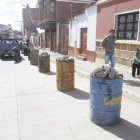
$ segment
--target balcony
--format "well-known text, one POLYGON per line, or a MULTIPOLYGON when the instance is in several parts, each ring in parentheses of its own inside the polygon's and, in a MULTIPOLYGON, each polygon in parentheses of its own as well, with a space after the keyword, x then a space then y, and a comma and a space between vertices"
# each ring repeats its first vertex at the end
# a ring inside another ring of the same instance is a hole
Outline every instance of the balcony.
POLYGON ((41 23, 46 24, 51 23, 55 23, 56 21, 56 1, 54 0, 39 0, 40 15, 41 17, 41 23))

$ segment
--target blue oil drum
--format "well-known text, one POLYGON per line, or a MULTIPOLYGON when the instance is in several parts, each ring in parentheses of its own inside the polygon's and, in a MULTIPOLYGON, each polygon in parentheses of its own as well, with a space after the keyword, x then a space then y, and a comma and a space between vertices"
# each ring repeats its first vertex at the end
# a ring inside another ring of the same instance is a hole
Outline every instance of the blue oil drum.
POLYGON ((95 124, 104 126, 113 125, 117 123, 119 121, 120 117, 121 102, 122 96, 122 92, 123 80, 122 78, 116 79, 107 79, 97 78, 93 76, 90 76, 90 120, 95 123, 95 124))

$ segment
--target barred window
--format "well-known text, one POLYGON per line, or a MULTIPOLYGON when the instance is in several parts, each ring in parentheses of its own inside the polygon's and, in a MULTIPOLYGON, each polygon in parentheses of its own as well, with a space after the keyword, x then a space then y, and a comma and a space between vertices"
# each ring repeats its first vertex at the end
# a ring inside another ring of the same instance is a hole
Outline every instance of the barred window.
POLYGON ((122 15, 118 15, 116 19, 117 19, 116 22, 116 30, 117 28, 116 32, 117 31, 116 35, 117 39, 133 40, 136 40, 137 39, 138 29, 139 16, 139 12, 135 12, 134 13, 124 14, 122 15))

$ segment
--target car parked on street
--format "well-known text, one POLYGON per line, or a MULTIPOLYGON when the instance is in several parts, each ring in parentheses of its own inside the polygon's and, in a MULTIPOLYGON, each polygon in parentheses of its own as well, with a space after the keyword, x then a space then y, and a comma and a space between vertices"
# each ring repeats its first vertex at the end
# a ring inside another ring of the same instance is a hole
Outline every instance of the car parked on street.
POLYGON ((2 39, 0 43, 0 57, 3 58, 3 56, 8 55, 8 56, 12 56, 12 49, 16 47, 19 48, 19 44, 17 40, 15 39, 2 39))

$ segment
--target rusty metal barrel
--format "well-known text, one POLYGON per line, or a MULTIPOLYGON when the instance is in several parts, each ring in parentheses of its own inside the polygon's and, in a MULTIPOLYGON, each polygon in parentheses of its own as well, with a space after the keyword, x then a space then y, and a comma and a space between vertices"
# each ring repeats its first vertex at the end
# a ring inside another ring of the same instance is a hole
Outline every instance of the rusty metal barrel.
POLYGON ((40 56, 39 54, 39 72, 44 73, 50 72, 50 55, 48 53, 44 52, 43 54, 42 52, 40 56))
POLYGON ((38 64, 39 50, 34 48, 30 50, 30 64, 33 65, 38 65, 38 64))
POLYGON ((117 123, 120 119, 120 114, 122 95, 123 78, 113 79, 101 78, 97 78, 91 75, 90 78, 90 120, 95 123, 95 124, 104 126, 113 125, 117 123))
POLYGON ((61 60, 60 58, 56 60, 56 65, 57 71, 56 69, 57 75, 56 73, 57 77, 57 89, 61 91, 70 91, 74 89, 74 59, 62 58, 61 60))

